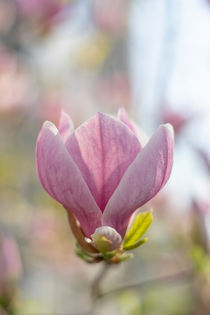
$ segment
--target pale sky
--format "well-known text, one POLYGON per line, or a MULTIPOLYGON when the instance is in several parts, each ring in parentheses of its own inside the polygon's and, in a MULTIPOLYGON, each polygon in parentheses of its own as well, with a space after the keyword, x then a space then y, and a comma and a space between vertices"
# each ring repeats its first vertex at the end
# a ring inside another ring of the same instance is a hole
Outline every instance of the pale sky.
POLYGON ((168 187, 170 191, 175 191, 180 200, 188 201, 193 194, 204 199, 210 196, 210 180, 198 159, 193 155, 191 150, 187 144, 189 141, 204 148, 210 153, 210 4, 205 0, 134 0, 130 16, 130 39, 129 44, 130 54, 131 76, 134 88, 134 112, 138 112, 139 121, 148 132, 152 132, 156 128, 158 115, 160 110, 159 103, 164 98, 171 108, 182 113, 196 113, 195 117, 183 133, 181 138, 177 142, 174 169, 168 187))

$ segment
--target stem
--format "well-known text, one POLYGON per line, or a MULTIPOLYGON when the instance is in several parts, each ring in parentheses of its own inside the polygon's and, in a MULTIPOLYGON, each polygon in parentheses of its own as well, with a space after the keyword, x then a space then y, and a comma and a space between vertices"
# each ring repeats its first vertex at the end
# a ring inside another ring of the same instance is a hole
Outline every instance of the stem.
POLYGON ((110 265, 105 262, 104 263, 104 264, 98 275, 97 275, 92 284, 91 290, 91 294, 93 302, 93 303, 99 298, 103 295, 101 291, 100 284, 102 280, 106 274, 110 266, 110 265))

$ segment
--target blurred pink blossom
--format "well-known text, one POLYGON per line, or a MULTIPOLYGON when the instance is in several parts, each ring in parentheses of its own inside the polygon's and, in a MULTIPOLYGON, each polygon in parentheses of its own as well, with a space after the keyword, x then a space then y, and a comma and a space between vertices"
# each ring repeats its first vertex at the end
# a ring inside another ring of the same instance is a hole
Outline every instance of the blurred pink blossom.
POLYGON ((3 34, 5 35, 11 28, 14 25, 16 16, 16 12, 14 3, 10 0, 0 0, 0 32, 1 36, 3 34))
POLYGON ((33 98, 31 95, 32 88, 30 75, 26 68, 20 60, 14 55, 1 47, 0 48, 0 110, 1 114, 12 114, 16 113, 33 102, 33 98))
POLYGON ((122 73, 118 72, 116 73, 115 73, 111 76, 105 77, 99 80, 98 81, 96 85, 96 91, 95 93, 96 97, 100 97, 100 102, 105 106, 110 105, 110 107, 119 108, 122 104, 126 104, 128 107, 131 103, 132 98, 131 93, 131 88, 128 76, 125 73, 121 72, 122 73))
POLYGON ((199 213, 203 215, 208 214, 206 213, 210 213, 210 202, 205 201, 198 199, 193 199, 192 204, 193 209, 199 213))
POLYGON ((103 0, 105 1, 98 0, 94 0, 92 5, 93 7, 93 16, 98 28, 105 32, 111 33, 113 35, 119 34, 123 30, 125 30, 126 22, 127 6, 126 2, 119 0, 112 1, 110 0, 103 0))
POLYGON ((210 175, 210 158, 207 152, 204 151, 206 150, 196 147, 194 147, 195 150, 197 154, 198 154, 207 170, 210 175))
POLYGON ((171 124, 174 128, 174 130, 176 134, 180 132, 185 126, 189 121, 191 117, 187 117, 180 113, 167 108, 166 107, 163 111, 162 118, 162 122, 165 123, 167 122, 171 124))
POLYGON ((44 96, 43 97, 40 110, 40 117, 42 120, 46 120, 47 118, 51 121, 56 125, 58 124, 59 116, 60 118, 61 109, 64 107, 65 103, 61 98, 60 96, 55 93, 48 93, 44 96))
POLYGON ((17 245, 15 241, 12 237, 8 236, 4 236, 0 238, 0 295, 6 292, 11 289, 10 288, 11 284, 19 279, 21 275, 22 271, 22 266, 19 251, 17 245))
POLYGON ((210 210, 210 202, 206 200, 198 199, 194 198, 192 201, 192 209, 191 213, 192 219, 192 224, 191 233, 192 239, 195 244, 200 246, 207 252, 209 252, 210 248, 210 244, 209 240, 208 229, 210 210))
POLYGON ((86 236, 90 238, 96 230, 113 242, 114 246, 118 246, 123 238, 131 216, 135 210, 155 196, 166 183, 170 175, 173 162, 173 149, 174 145, 173 130, 170 124, 161 125, 144 147, 134 132, 134 128, 128 118, 124 109, 119 109, 117 120, 101 112, 91 118, 74 131, 72 121, 66 113, 62 112, 58 129, 49 121, 45 122, 38 137, 36 151, 36 160, 39 179, 42 185, 49 194, 66 208, 68 212, 73 213, 79 221, 86 236))
POLYGON ((53 0, 16 0, 17 3, 22 14, 27 15, 36 15, 48 17, 52 17, 57 13, 58 13, 60 8, 62 7, 60 2, 59 1, 53 0))
POLYGON ((42 35, 44 34, 44 35, 48 33, 48 32, 54 24, 60 21, 61 17, 61 13, 63 9, 66 5, 60 1, 54 0, 16 0, 17 6, 21 16, 22 20, 24 19, 32 28, 36 28, 38 32, 42 35))

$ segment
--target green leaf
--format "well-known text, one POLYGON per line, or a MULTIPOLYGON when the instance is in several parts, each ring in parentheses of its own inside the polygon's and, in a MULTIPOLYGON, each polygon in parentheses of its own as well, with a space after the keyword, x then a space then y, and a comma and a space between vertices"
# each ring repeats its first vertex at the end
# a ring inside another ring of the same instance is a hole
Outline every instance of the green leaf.
POLYGON ((145 238, 141 239, 135 243, 129 246, 123 246, 124 250, 131 250, 136 248, 142 245, 149 240, 147 239, 149 238, 145 238))
POLYGON ((148 211, 150 212, 144 212, 140 213, 136 216, 134 221, 132 225, 126 235, 125 238, 123 245, 123 249, 131 249, 132 247, 135 248, 141 245, 146 242, 147 239, 141 240, 140 239, 147 230, 151 224, 153 219, 152 212, 152 210, 148 211))

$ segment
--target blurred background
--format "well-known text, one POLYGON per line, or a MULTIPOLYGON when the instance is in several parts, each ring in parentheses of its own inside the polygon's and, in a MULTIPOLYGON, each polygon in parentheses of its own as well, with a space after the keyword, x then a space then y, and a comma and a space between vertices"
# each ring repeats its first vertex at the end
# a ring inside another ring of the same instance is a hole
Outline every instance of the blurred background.
POLYGON ((36 174, 34 154, 36 139, 42 124, 47 119, 57 124, 61 108, 68 112, 77 126, 99 110, 115 116, 119 107, 124 106, 133 120, 150 136, 161 123, 170 122, 174 127, 176 135, 174 168, 170 179, 164 190, 143 209, 154 208, 154 222, 147 234, 149 242, 134 251, 135 258, 120 265, 112 267, 103 283, 104 291, 128 284, 156 279, 140 289, 135 288, 108 295, 97 302, 94 314, 171 315, 179 314, 210 315, 210 0, 18 0, 0 0, 0 315, 43 315, 86 314, 90 307, 90 286, 101 265, 87 265, 74 254, 74 240, 63 208, 49 197, 41 187, 36 174))

